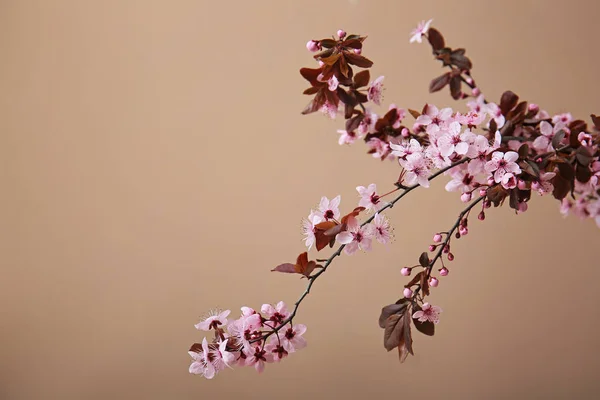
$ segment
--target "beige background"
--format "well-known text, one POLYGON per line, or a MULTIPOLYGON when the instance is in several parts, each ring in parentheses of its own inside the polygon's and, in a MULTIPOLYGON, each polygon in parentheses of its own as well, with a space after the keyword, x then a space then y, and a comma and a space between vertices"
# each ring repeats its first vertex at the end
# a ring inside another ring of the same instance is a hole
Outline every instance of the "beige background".
POLYGON ((534 197, 528 213, 517 217, 508 208, 492 210, 484 223, 471 222, 471 234, 456 245, 454 266, 431 299, 445 309, 436 338, 416 337, 416 356, 400 366, 395 353, 385 353, 377 320, 380 307, 396 300, 406 280, 399 275, 401 266, 415 261, 435 231, 449 228, 461 206, 456 195, 444 192, 442 182, 411 195, 389 214, 397 231, 393 246, 339 260, 315 285, 297 320, 308 325, 309 347, 259 376, 251 369, 228 370, 211 382, 188 374, 188 346, 203 336, 192 326, 205 311, 215 306, 234 309, 282 300, 292 303, 305 287, 298 278, 268 272, 275 264, 291 260, 302 250, 300 221, 323 195, 342 195, 345 211, 356 204, 355 186, 374 182, 383 187, 397 177, 398 167, 364 156, 365 146, 339 147, 336 132, 343 121, 331 122, 321 115, 300 116, 308 98, 300 93, 306 86, 297 69, 313 65, 304 45, 308 39, 328 36, 340 29, 369 35, 364 54, 376 61, 372 74, 386 76, 385 102, 418 109, 427 100, 459 107, 445 94, 427 95, 428 81, 442 70, 426 46, 408 45, 408 33, 420 19, 432 18, 451 46, 465 46, 474 63, 474 77, 488 95, 496 99, 507 88, 555 113, 569 110, 581 118, 600 111, 597 83, 598 59, 597 1, 503 1, 408 2, 392 1, 272 1, 220 2, 180 1, 0 1, 0 174, 2 193, 0 197, 0 399, 196 399, 200 398, 291 399, 380 396, 410 399, 595 399, 598 388, 598 340, 600 288, 597 255, 599 231, 593 222, 561 217, 554 199, 534 197))

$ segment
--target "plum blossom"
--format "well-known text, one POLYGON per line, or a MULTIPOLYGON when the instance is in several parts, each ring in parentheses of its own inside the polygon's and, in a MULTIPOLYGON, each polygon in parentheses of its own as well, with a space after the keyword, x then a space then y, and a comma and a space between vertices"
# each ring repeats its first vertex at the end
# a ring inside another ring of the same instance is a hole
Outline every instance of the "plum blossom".
POLYGON ((274 358, 272 353, 269 353, 265 350, 261 349, 261 346, 255 346, 245 349, 246 360, 245 363, 246 366, 254 366, 257 372, 262 373, 264 370, 266 362, 273 362, 274 358))
POLYGON ((403 166, 407 172, 405 177, 408 184, 411 185, 418 183, 421 186, 427 188, 431 185, 428 178, 430 173, 428 163, 424 156, 418 153, 408 155, 406 161, 403 166))
POLYGON ((432 322, 436 324, 439 323, 439 315, 443 310, 437 306, 433 306, 428 303, 424 303, 421 308, 421 310, 417 311, 413 314, 413 319, 417 319, 421 322, 428 322, 426 321, 432 322))
POLYGON ((503 175, 501 181, 502 186, 506 189, 513 189, 518 186, 517 185, 517 180, 514 174, 509 172, 503 175))
POLYGON ((338 142, 341 145, 348 144, 352 144, 358 139, 362 139, 363 135, 360 132, 358 133, 354 131, 348 132, 345 130, 337 130, 337 131, 340 135, 338 142))
POLYGON ((321 198, 318 211, 324 220, 327 221, 334 219, 335 220, 339 220, 340 216, 339 205, 341 201, 341 196, 339 195, 334 198, 330 200, 324 196, 321 198))
POLYGON ((375 238, 377 241, 383 244, 387 244, 391 239, 391 229, 388 218, 386 216, 376 212, 372 225, 373 225, 372 231, 374 232, 375 238))
POLYGON ((492 146, 484 135, 479 135, 475 138, 466 155, 471 159, 468 163, 468 170, 471 175, 476 175, 484 172, 484 168, 487 161, 487 157, 493 150, 499 146, 501 138, 499 132, 496 132, 496 138, 497 146, 492 146))
POLYGON ((382 201, 376 192, 376 184, 370 184, 366 189, 364 186, 358 186, 356 189, 361 197, 359 202, 359 206, 364 207, 368 210, 378 210, 386 204, 382 201))
POLYGON ((532 182, 531 186, 532 190, 537 191, 540 195, 544 195, 548 193, 552 193, 553 189, 554 189, 553 185, 551 181, 553 177, 557 174, 553 172, 542 172, 539 177, 532 182))
POLYGON ((410 139, 410 141, 405 141, 399 144, 390 143, 390 147, 392 150, 392 154, 396 156, 401 160, 406 160, 407 157, 412 154, 422 154, 423 150, 420 143, 415 139, 410 139))
POLYGON ((214 356, 213 364, 218 372, 226 368, 227 367, 231 368, 231 367, 235 362, 235 354, 227 350, 227 346, 228 338, 218 343, 218 346, 216 350, 212 352, 214 356))
POLYGON ((476 175, 471 174, 467 165, 461 164, 451 169, 449 173, 452 178, 452 180, 447 183, 445 187, 446 191, 452 192, 453 191, 459 191, 462 193, 470 192, 481 184, 476 175))
POLYGON ((280 344, 276 336, 271 336, 271 343, 267 344, 265 347, 266 352, 272 355, 273 361, 280 362, 284 357, 288 356, 289 352, 280 344))
POLYGON ((375 126, 378 119, 378 115, 367 110, 366 110, 362 119, 357 129, 358 133, 362 137, 369 133, 375 132, 375 126))
POLYGON ((449 124, 447 132, 439 138, 438 143, 441 155, 448 157, 455 152, 459 155, 465 155, 469 149, 469 145, 473 142, 476 137, 476 135, 467 130, 461 134, 461 127, 460 123, 455 121, 449 124))
POLYGON ((546 121, 542 121, 539 126, 541 135, 536 138, 532 143, 532 147, 539 152, 545 152, 551 150, 551 144, 553 136, 556 132, 552 125, 546 121))
POLYGON ((306 237, 304 238, 305 244, 309 251, 315 243, 316 239, 315 234, 315 229, 316 225, 317 225, 323 221, 322 215, 318 212, 311 210, 311 212, 308 217, 308 218, 303 220, 303 233, 306 237))
POLYGON ((509 151, 505 153, 497 151, 492 154, 492 159, 486 163, 484 168, 487 173, 493 173, 494 180, 496 183, 500 183, 504 174, 508 173, 512 173, 513 175, 517 175, 521 173, 521 169, 520 168, 515 161, 517 161, 519 157, 517 153, 513 151, 509 151))
POLYGON ((354 254, 357 250, 367 251, 371 250, 372 240, 373 235, 372 228, 370 224, 361 227, 356 218, 352 217, 347 220, 347 230, 336 235, 336 241, 345 245, 344 250, 346 254, 350 255, 354 254))
POLYGON ((209 348, 208 343, 205 337, 202 342, 202 352, 189 351, 188 353, 192 358, 194 360, 191 364, 189 368, 189 373, 203 376, 208 379, 212 379, 216 373, 216 369, 212 362, 211 358, 211 354, 209 348))
POLYGON ((552 122, 553 124, 557 124, 562 123, 563 125, 567 125, 574 120, 571 114, 572 113, 561 113, 563 114, 558 114, 552 117, 552 122))
POLYGON ((429 29, 432 19, 427 20, 429 21, 421 21, 414 30, 411 31, 411 37, 409 42, 411 43, 415 42, 422 43, 422 36, 426 34, 429 29))
POLYGON ((264 318, 268 321, 265 323, 271 322, 270 326, 273 328, 278 326, 282 324, 290 315, 288 311, 286 305, 282 300, 275 305, 275 307, 270 304, 263 304, 261 308, 261 313, 264 314, 264 318))
POLYGON ((306 332, 306 326, 302 324, 296 324, 286 330, 284 334, 281 338, 281 343, 283 347, 288 353, 292 353, 305 347, 306 347, 307 343, 305 339, 301 336, 306 332))
POLYGON ((383 98, 383 84, 384 76, 380 76, 372 82, 369 86, 367 90, 367 97, 369 101, 373 101, 375 104, 380 105, 383 98))
POLYGON ((416 120, 415 125, 426 126, 426 131, 430 134, 437 131, 437 128, 442 128, 446 126, 451 120, 453 112, 452 108, 444 108, 440 110, 434 105, 428 104, 426 106, 425 113, 419 116, 416 120))
POLYGON ((331 75, 333 76, 328 80, 328 89, 331 91, 336 91, 339 84, 339 82, 336 76, 335 75, 331 75))
POLYGON ((337 115, 338 111, 338 106, 328 101, 326 101, 322 106, 320 110, 323 114, 327 115, 330 119, 335 119, 337 115))
POLYGON ((227 317, 231 311, 229 310, 222 311, 212 310, 209 316, 202 321, 195 325, 196 329, 201 330, 208 331, 212 328, 215 328, 222 325, 224 326, 228 323, 227 317))

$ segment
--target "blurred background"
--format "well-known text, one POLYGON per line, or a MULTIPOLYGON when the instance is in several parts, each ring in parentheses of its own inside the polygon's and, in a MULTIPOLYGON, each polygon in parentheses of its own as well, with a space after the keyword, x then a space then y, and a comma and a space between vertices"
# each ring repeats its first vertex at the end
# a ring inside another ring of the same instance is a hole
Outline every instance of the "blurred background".
POLYGON ((377 321, 381 307, 397 300, 407 279, 400 275, 400 267, 414 263, 436 231, 449 229, 463 205, 456 194, 444 192, 445 179, 411 194, 388 214, 395 228, 394 244, 336 261, 304 302, 296 321, 307 325, 308 347, 258 376, 253 369, 237 368, 208 381, 188 373, 190 345, 203 337, 193 326, 210 308, 254 307, 283 300, 292 304, 304 289, 305 280, 268 271, 279 263, 291 261, 302 251, 301 221, 323 196, 342 195, 342 210, 350 210, 359 201, 354 187, 374 183, 384 189, 397 178, 398 166, 368 157, 365 145, 338 146, 336 130, 342 128, 343 119, 332 121, 319 114, 299 115, 309 98, 300 94, 307 86, 297 70, 315 65, 304 43, 335 34, 338 29, 368 35, 363 54, 373 60, 372 76, 385 75, 385 110, 390 103, 419 110, 427 101, 464 110, 466 105, 452 101, 446 92, 427 94, 428 82, 442 71, 427 45, 409 45, 409 33, 419 21, 431 18, 451 47, 465 47, 474 64, 473 76, 488 97, 497 101, 506 88, 552 113, 569 111, 583 120, 600 111, 597 83, 599 3, 591 0, 560 3, 539 0, 489 1, 295 1, 218 2, 198 1, 0 1, 0 205, 0 399, 196 399, 201 398, 290 399, 381 396, 414 399, 597 399, 599 303, 598 228, 594 222, 562 217, 552 197, 533 197, 528 213, 517 216, 507 207, 490 211, 485 222, 471 221, 469 235, 455 244, 451 272, 432 293, 431 301, 444 309, 435 338, 415 334, 415 355, 401 366, 396 352, 386 353, 377 321))

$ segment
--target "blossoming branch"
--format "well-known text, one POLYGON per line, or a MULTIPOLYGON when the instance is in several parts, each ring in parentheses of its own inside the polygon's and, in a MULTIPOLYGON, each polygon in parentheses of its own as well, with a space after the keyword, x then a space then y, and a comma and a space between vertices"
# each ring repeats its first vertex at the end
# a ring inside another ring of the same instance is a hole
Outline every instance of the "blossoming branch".
POLYGON ((372 157, 399 164, 398 179, 381 191, 373 184, 357 187, 358 200, 342 213, 340 195, 333 198, 322 197, 317 210, 311 210, 303 225, 305 250, 295 257, 295 261, 279 264, 272 271, 298 275, 307 281, 306 289, 291 308, 282 302, 262 305, 260 311, 243 306, 239 318, 229 319, 230 310, 213 312, 196 325, 198 330, 213 332, 214 336, 192 345, 189 352, 193 360, 188 371, 210 379, 228 366, 253 366, 261 373, 266 364, 279 361, 306 346, 306 326, 294 322, 300 306, 319 277, 326 272, 336 257, 372 250, 374 242, 387 246, 392 236, 392 226, 385 213, 407 194, 420 187, 427 188, 432 180, 442 176, 447 177, 446 190, 458 193, 465 206, 448 229, 435 232, 428 249, 420 254, 413 265, 402 267, 402 276, 410 277, 397 301, 382 308, 378 324, 384 331, 384 347, 389 351, 396 349, 402 362, 412 353, 412 327, 426 335, 434 335, 442 309, 426 300, 450 270, 450 264, 455 258, 452 248, 453 241, 468 235, 471 212, 479 221, 484 221, 488 209, 508 204, 517 213, 524 213, 533 194, 551 195, 560 202, 560 212, 594 219, 600 227, 600 163, 599 158, 600 118, 592 114, 590 125, 568 113, 551 116, 537 105, 522 101, 511 91, 504 92, 498 103, 486 98, 471 76, 472 63, 463 48, 448 48, 441 33, 430 26, 431 20, 421 22, 411 34, 410 42, 429 42, 434 56, 447 70, 430 82, 429 91, 434 93, 447 87, 453 100, 466 100, 466 112, 425 104, 420 111, 400 108, 392 103, 382 116, 373 111, 372 105, 381 106, 383 101, 383 76, 371 80, 370 72, 373 62, 362 54, 366 37, 339 31, 335 37, 308 41, 307 46, 317 64, 315 68, 302 68, 299 73, 311 84, 303 93, 312 97, 302 114, 321 112, 332 118, 343 116, 346 126, 338 131, 341 146, 363 141, 372 157), (327 257, 310 259, 309 252, 321 252, 337 245, 337 249, 327 257))

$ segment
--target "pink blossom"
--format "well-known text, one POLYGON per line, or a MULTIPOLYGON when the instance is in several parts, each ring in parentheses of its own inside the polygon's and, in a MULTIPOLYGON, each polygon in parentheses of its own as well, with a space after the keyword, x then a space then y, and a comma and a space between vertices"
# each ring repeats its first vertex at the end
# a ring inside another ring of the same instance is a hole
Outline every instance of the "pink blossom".
POLYGON ((356 218, 352 217, 347 220, 347 230, 336 235, 336 241, 342 244, 346 245, 344 249, 345 253, 349 255, 353 254, 358 250, 369 251, 371 248, 373 233, 371 230, 371 225, 360 226, 356 218))
POLYGON ((309 251, 314 244, 316 239, 315 234, 315 226, 323 221, 322 215, 318 212, 312 210, 307 219, 303 220, 303 234, 306 236, 304 240, 309 251))
POLYGON ((345 130, 337 130, 337 131, 340 135, 338 142, 340 145, 349 144, 353 144, 357 139, 361 139, 363 135, 362 134, 358 134, 354 131, 348 132, 345 130))
POLYGON ((373 227, 372 231, 374 232, 376 240, 383 244, 387 244, 391 239, 391 228, 388 220, 386 216, 378 213, 376 213, 373 222, 373 227))
POLYGON ((226 367, 232 368, 231 367, 235 362, 235 353, 227 351, 227 347, 228 338, 218 343, 218 348, 212 352, 214 356, 213 364, 218 372, 226 367))
POLYGON ((291 353, 306 347, 307 343, 305 339, 301 336, 306 332, 306 326, 302 324, 296 324, 286 330, 284 334, 281 338, 281 343, 285 350, 291 353))
POLYGON ((532 143, 532 147, 539 152, 545 152, 551 150, 551 142, 553 137, 556 132, 551 124, 546 121, 542 121, 539 126, 541 135, 536 138, 532 143))
POLYGON ((421 154, 417 153, 408 156, 406 161, 403 166, 406 171, 406 181, 410 186, 417 183, 421 186, 427 188, 429 187, 430 183, 428 179, 430 173, 427 161, 421 154))
POLYGON ((367 110, 366 110, 362 119, 357 129, 358 132, 363 138, 366 134, 375 132, 375 126, 378 119, 378 115, 367 110))
POLYGON ((344 39, 345 35, 346 37, 346 33, 345 31, 340 29, 340 30, 337 31, 337 36, 338 34, 339 39, 344 39))
POLYGON ((326 101, 322 106, 320 110, 323 114, 327 115, 330 119, 335 119, 337 115, 338 111, 338 106, 328 101, 326 101))
POLYGON ((384 76, 380 76, 374 81, 370 84, 367 90, 367 97, 369 101, 373 101, 376 105, 381 105, 381 101, 383 98, 383 84, 384 76))
POLYGON ((271 354, 273 361, 278 362, 282 360, 283 358, 288 356, 289 352, 280 344, 276 336, 271 336, 272 339, 270 343, 265 346, 265 349, 267 353, 271 354))
POLYGON ((261 312, 265 317, 271 328, 277 327, 283 323, 290 315, 288 311, 286 305, 282 300, 275 305, 275 307, 270 304, 263 304, 261 308, 261 312))
POLYGON ((497 104, 493 103, 490 102, 485 105, 485 111, 489 114, 491 118, 495 120, 498 129, 502 128, 504 126, 505 122, 505 118, 500 108, 497 104))
POLYGON ((467 106, 470 110, 472 112, 479 114, 483 114, 485 115, 487 113, 485 99, 483 94, 480 94, 476 99, 471 101, 467 102, 467 106))
POLYGON ((552 123, 555 124, 562 123, 563 125, 567 125, 574 120, 570 113, 561 113, 563 114, 558 114, 552 117, 552 123))
POLYGON ((432 21, 432 19, 431 19, 427 21, 421 21, 414 30, 411 31, 411 37, 409 42, 411 43, 415 42, 422 43, 422 36, 426 34, 429 28, 432 21))
POLYGON ((453 168, 449 172, 452 180, 446 184, 445 189, 450 192, 455 191, 460 191, 461 193, 468 192, 480 185, 482 182, 475 176, 470 173, 467 164, 462 164, 453 168))
POLYGON ((396 156, 401 160, 406 160, 407 157, 412 154, 422 154, 423 150, 420 143, 416 139, 412 139, 409 141, 404 141, 399 144, 390 143, 390 147, 392 150, 392 154, 396 156))
POLYGON ((497 151, 492 154, 492 159, 485 164, 485 171, 488 173, 494 173, 493 177, 496 183, 500 183, 504 174, 509 173, 516 175, 520 174, 521 170, 516 162, 519 158, 518 153, 513 151, 509 151, 505 153, 497 151))
POLYGON ((385 205, 385 202, 381 201, 379 197, 376 192, 376 184, 371 184, 366 188, 363 186, 358 186, 356 189, 361 197, 358 205, 368 210, 378 210, 385 205))
MULTIPOLYGON (((472 145, 466 155, 471 159, 468 163, 468 170, 471 175, 476 175, 484 172, 484 167, 487 161, 487 157, 493 150, 493 148, 486 137, 482 135, 478 135, 474 140, 472 145)), ((499 138, 500 136, 499 132, 495 135, 499 138)))
POLYGON ((339 82, 336 76, 335 75, 331 75, 333 76, 328 80, 328 89, 331 91, 336 91, 339 84, 339 82))
POLYGON ((273 362, 274 360, 273 354, 261 349, 261 346, 255 346, 245 349, 246 360, 245 363, 248 366, 254 366, 256 370, 261 374, 264 370, 266 362, 273 362))
POLYGON ((416 119, 416 123, 423 126, 427 126, 427 132, 431 134, 431 128, 440 127, 444 127, 448 123, 449 123, 452 116, 453 110, 450 108, 444 108, 440 110, 434 105, 427 104, 425 108, 425 113, 421 115, 416 119))
POLYGON ((544 195, 548 193, 552 193, 554 188, 551 182, 552 178, 556 175, 554 172, 544 172, 540 174, 540 177, 532 182, 531 189, 537 191, 540 195, 544 195))
POLYGON ((334 219, 334 220, 338 220, 340 217, 339 205, 341 201, 341 196, 339 195, 334 198, 330 200, 327 197, 323 196, 320 201, 319 207, 319 211, 323 219, 327 221, 334 219))
POLYGON ((211 359, 212 359, 207 340, 205 337, 202 342, 202 352, 198 353, 199 352, 190 351, 188 352, 194 361, 190 365, 189 369, 189 373, 203 376, 208 379, 211 379, 215 376, 216 372, 215 366, 213 364, 211 359))
POLYGON ((461 134, 461 126, 459 122, 453 122, 449 124, 447 132, 438 139, 438 146, 440 149, 442 155, 447 157, 451 155, 455 152, 459 155, 464 155, 469 151, 469 146, 474 140, 476 136, 468 130, 461 134))
POLYGON ((227 325, 227 317, 231 311, 227 310, 221 312, 214 310, 211 311, 209 316, 202 321, 195 325, 196 329, 201 330, 208 331, 212 328, 215 328, 221 325, 227 325))
POLYGON ((400 128, 402 120, 405 118, 406 114, 406 110, 401 108, 398 108, 395 104, 391 104, 389 107, 388 111, 394 109, 396 110, 396 114, 395 119, 390 120, 390 123, 394 129, 396 129, 400 128))
POLYGON ((424 303, 421 310, 418 311, 413 314, 413 319, 417 319, 421 322, 425 322, 427 321, 432 322, 436 324, 439 323, 439 315, 442 311, 441 307, 436 306, 432 306, 428 303, 424 303))
POLYGON ((457 121, 464 125, 477 126, 482 123, 485 119, 486 118, 486 114, 481 112, 471 111, 465 114, 458 114, 457 117, 457 121))
POLYGON ((390 157, 394 157, 390 151, 390 147, 388 143, 379 139, 380 138, 372 137, 366 144, 370 147, 369 151, 374 158, 379 158, 384 159, 390 157))
POLYGON ((517 187, 517 180, 513 173, 508 172, 503 175, 501 181, 502 186, 506 189, 513 189, 517 187))

